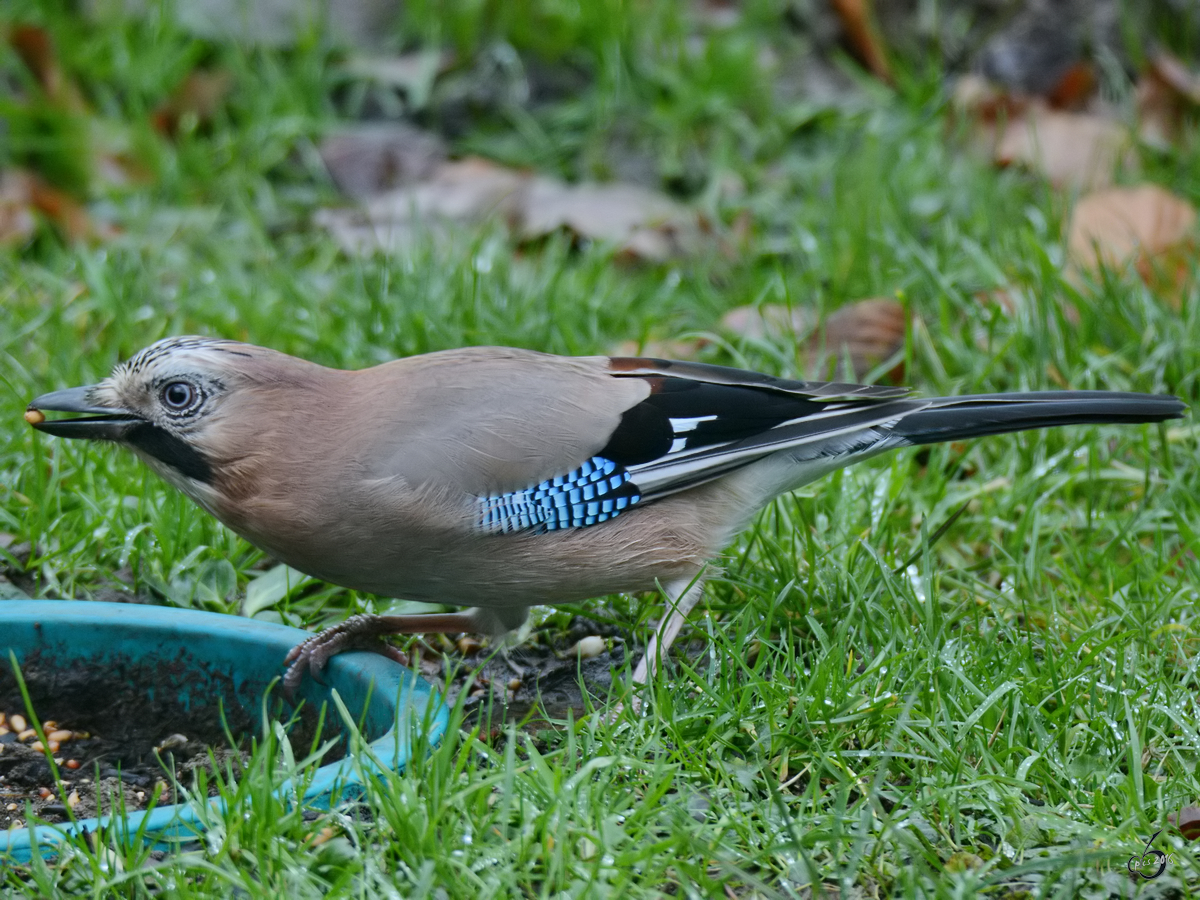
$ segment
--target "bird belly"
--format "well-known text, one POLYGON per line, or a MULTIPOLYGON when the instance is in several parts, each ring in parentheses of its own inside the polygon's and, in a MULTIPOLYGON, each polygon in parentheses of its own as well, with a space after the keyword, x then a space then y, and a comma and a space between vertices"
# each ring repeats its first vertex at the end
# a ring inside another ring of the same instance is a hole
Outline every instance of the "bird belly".
POLYGON ((234 509, 210 509, 232 529, 279 560, 310 575, 349 588, 396 598, 475 607, 512 608, 577 601, 619 592, 653 590, 660 584, 695 576, 728 539, 730 509, 745 501, 720 480, 628 511, 602 524, 541 533, 481 534, 474 499, 431 490, 412 490, 390 478, 350 497, 328 498, 323 502, 291 496, 245 500, 234 509))

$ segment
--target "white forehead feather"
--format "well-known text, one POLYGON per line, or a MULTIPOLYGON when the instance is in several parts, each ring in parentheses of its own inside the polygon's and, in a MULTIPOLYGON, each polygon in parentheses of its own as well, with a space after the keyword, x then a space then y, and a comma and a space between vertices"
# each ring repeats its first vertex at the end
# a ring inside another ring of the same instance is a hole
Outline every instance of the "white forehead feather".
POLYGON ((111 374, 113 379, 133 378, 162 366, 168 366, 172 369, 183 367, 203 368, 229 362, 229 356, 248 356, 246 345, 233 341, 195 336, 178 336, 161 340, 145 348, 128 360, 118 365, 111 374))

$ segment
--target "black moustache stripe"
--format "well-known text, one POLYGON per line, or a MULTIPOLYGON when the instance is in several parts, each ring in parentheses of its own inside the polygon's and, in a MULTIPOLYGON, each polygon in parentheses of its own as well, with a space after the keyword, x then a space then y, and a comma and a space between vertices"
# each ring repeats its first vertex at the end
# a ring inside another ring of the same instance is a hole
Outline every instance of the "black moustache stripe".
POLYGON ((126 442, 158 460, 172 467, 187 477, 206 483, 212 483, 212 469, 204 456, 180 438, 150 423, 142 423, 131 428, 125 435, 126 442))

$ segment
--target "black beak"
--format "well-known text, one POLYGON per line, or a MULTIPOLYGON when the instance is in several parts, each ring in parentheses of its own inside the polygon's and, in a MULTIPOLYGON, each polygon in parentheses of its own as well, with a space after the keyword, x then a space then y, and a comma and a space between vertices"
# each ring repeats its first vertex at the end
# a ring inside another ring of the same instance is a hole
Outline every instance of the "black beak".
POLYGON ((97 406, 90 402, 91 387, 79 387, 47 393, 35 399, 29 405, 24 418, 35 428, 50 435, 58 437, 113 441, 123 441, 131 428, 141 423, 141 418, 123 409, 97 406), (40 414, 45 411, 86 414, 86 418, 47 420, 40 414))

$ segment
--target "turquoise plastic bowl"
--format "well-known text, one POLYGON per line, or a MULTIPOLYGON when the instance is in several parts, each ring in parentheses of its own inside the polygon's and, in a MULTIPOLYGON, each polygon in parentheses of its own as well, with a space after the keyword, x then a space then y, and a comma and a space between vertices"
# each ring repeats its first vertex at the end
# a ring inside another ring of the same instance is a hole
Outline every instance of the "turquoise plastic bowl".
MULTIPOLYGON (((264 695, 272 681, 282 676, 284 655, 310 633, 295 628, 214 613, 130 604, 53 601, 0 601, 0 679, 12 680, 8 655, 12 651, 27 679, 50 672, 53 684, 36 688, 44 695, 76 683, 101 696, 148 697, 159 707, 177 705, 181 720, 242 721, 256 733, 261 726, 264 695)), ((323 674, 324 685, 306 677, 296 695, 314 715, 324 706, 327 730, 341 727, 342 720, 332 699, 335 690, 381 765, 397 771, 408 762, 414 728, 424 727, 429 743, 440 741, 448 724, 448 711, 430 685, 405 668, 375 653, 349 652, 333 657, 323 674)), ((158 842, 194 838, 204 829, 192 805, 180 804, 127 814, 112 833, 158 842)), ((94 831, 113 822, 112 815, 69 823, 0 832, 0 859, 29 860, 35 847, 51 847, 71 834, 94 831)), ((312 805, 325 805, 332 794, 354 793, 370 763, 348 757, 318 769, 302 800, 312 805)), ((277 708, 279 690, 274 690, 269 710, 277 708)), ((47 718, 41 704, 35 698, 35 712, 47 718)))

